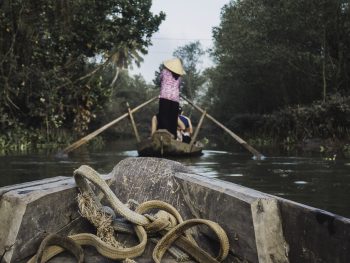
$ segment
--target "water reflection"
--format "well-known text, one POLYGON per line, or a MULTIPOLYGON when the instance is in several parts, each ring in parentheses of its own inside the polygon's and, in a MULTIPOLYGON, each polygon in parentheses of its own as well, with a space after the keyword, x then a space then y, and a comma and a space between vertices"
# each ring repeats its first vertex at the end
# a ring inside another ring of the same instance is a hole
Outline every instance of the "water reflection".
MULTIPOLYGON (((189 158, 181 158, 173 159, 186 165, 196 173, 207 177, 219 179, 248 187, 271 194, 323 209, 345 216, 350 218, 350 165, 349 160, 326 160, 319 157, 309 157, 289 156, 269 157, 259 161, 255 160, 243 150, 233 151, 224 151, 216 150, 205 150, 201 157, 189 158)), ((114 144, 109 144, 105 149, 97 151, 82 147, 63 159, 43 153, 33 153, 29 155, 22 155, 0 156, 0 186, 18 183, 56 176, 72 176, 73 171, 83 164, 90 165, 100 173, 109 173, 118 162, 128 157, 137 156, 137 152, 134 148, 134 143, 118 142, 114 144)))
POLYGON ((350 173, 348 160, 343 160, 339 159, 335 161, 326 160, 319 157, 271 157, 259 161, 255 161, 245 153, 240 153, 209 151, 203 155, 203 161, 198 162, 192 161, 187 161, 197 173, 207 176, 203 171, 203 165, 207 168, 215 169, 218 178, 278 196, 330 211, 350 218, 350 173))

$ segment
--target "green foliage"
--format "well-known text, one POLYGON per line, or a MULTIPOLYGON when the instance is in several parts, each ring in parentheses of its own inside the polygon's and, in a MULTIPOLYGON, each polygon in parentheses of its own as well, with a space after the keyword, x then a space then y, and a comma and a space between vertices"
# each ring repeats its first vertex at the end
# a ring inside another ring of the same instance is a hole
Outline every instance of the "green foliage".
POLYGON ((350 158, 350 144, 346 144, 344 145, 342 151, 343 149, 344 155, 348 158, 350 158))
POLYGON ((317 101, 308 106, 300 107, 289 107, 272 115, 266 115, 265 129, 276 138, 284 138, 291 137, 297 140, 303 140, 311 138, 330 138, 345 139, 349 138, 350 132, 350 97, 342 97, 338 95, 334 95, 329 98, 327 102, 317 101))
POLYGON ((181 59, 186 73, 183 77, 182 87, 181 91, 183 95, 192 100, 196 97, 198 91, 202 86, 204 84, 205 80, 199 69, 201 62, 202 57, 205 53, 203 50, 199 41, 196 41, 183 46, 178 48, 174 51, 173 56, 181 59))
MULTIPOLYGON (((160 91, 156 91, 153 85, 148 85, 140 75, 130 77, 127 71, 122 71, 119 77, 115 87, 112 93, 110 101, 106 108, 102 110, 98 113, 99 119, 93 122, 93 127, 97 128, 128 112, 127 103, 131 109, 139 105, 149 99, 157 95, 160 91)), ((150 132, 151 117, 158 112, 158 106, 157 101, 152 104, 146 106, 133 114, 138 129, 144 136, 148 136, 150 132)), ((106 136, 111 137, 130 136, 134 136, 132 127, 131 127, 129 119, 126 119, 105 132, 106 136)))
POLYGON ((85 133, 89 124, 108 101, 113 89, 110 83, 115 74, 110 71, 109 77, 102 70, 108 68, 114 71, 116 67, 126 67, 132 60, 137 62, 141 60, 139 53, 146 54, 147 48, 151 43, 151 35, 157 31, 161 22, 165 17, 164 12, 154 16, 150 11, 152 0, 140 1, 136 0, 128 1, 112 0, 102 1, 40 0, 36 1, 20 0, 5 0, 0 2, 0 111, 2 132, 15 134, 16 128, 39 131, 45 131, 45 138, 50 139, 47 135, 59 128, 71 130, 78 135, 85 133))
POLYGON ((50 133, 45 130, 24 127, 23 125, 19 124, 14 127, 10 130, 4 130, 0 135, 0 154, 3 154, 11 152, 24 152, 31 151, 34 149, 55 149, 64 147, 66 144, 71 142, 72 138, 71 134, 67 131, 62 129, 58 129, 54 130, 50 133))
POLYGON ((292 144, 314 138, 326 139, 331 138, 335 140, 347 140, 350 135, 350 97, 344 97, 337 95, 333 95, 328 98, 327 102, 317 101, 308 106, 287 107, 284 109, 270 114, 262 115, 251 114, 239 115, 232 118, 229 123, 229 127, 236 131, 240 134, 244 134, 249 137, 271 138, 275 141, 287 144, 292 144))
POLYGON ((233 114, 242 113, 250 114, 255 113, 262 114, 272 112, 288 105, 307 104, 322 98, 324 90, 329 94, 339 92, 344 95, 350 91, 350 74, 348 70, 350 61, 350 44, 349 39, 350 25, 349 4, 345 1, 321 0, 289 0, 276 1, 254 0, 232 1, 222 9, 221 25, 213 30, 215 44, 211 54, 218 65, 209 73, 211 86, 209 92, 213 113, 223 121, 228 121, 233 114))
POLYGON ((102 149, 105 145, 106 144, 102 137, 96 136, 98 137, 95 137, 91 140, 88 142, 88 146, 91 148, 96 150, 97 149, 102 149))

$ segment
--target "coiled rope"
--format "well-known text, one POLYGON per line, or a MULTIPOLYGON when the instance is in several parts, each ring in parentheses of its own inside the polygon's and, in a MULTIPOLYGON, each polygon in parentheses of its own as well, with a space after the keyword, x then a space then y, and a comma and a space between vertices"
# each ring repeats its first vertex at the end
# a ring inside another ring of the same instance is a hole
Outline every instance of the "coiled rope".
POLYGON ((152 200, 139 204, 134 211, 120 201, 107 184, 95 170, 86 165, 83 165, 74 171, 74 178, 81 194, 78 195, 78 203, 81 215, 89 220, 97 228, 97 234, 84 233, 62 237, 52 234, 44 239, 36 255, 31 258, 27 263, 43 263, 65 250, 69 251, 77 258, 79 262, 82 262, 82 251, 80 246, 87 245, 95 247, 98 252, 106 258, 124 260, 124 262, 136 262, 130 259, 132 259, 142 255, 145 249, 148 240, 148 236, 158 236, 159 238, 152 238, 152 242, 156 242, 152 257, 156 263, 160 263, 162 258, 166 251, 175 256, 181 259, 186 258, 183 252, 172 246, 174 244, 182 250, 192 258, 201 263, 218 263, 223 261, 227 257, 229 250, 229 243, 228 238, 224 230, 216 223, 209 220, 201 219, 192 219, 184 221, 178 211, 172 206, 165 202, 157 200, 152 200), (213 231, 219 240, 220 250, 215 258, 198 246, 196 242, 187 230, 198 225, 206 225, 213 231), (115 232, 132 234, 138 236, 139 244, 131 247, 124 247, 115 238, 115 232), (105 195, 106 200, 111 209, 102 205, 99 199, 89 184, 92 184, 105 195), (145 213, 153 209, 158 209, 157 213, 152 215, 145 213), (120 215, 124 220, 120 220, 120 215))

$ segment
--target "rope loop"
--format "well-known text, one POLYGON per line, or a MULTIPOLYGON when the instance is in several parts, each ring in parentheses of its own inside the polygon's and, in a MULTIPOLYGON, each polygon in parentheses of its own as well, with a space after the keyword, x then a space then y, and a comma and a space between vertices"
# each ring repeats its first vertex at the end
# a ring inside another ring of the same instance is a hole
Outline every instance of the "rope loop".
MULTIPOLYGON (((78 195, 78 204, 81 215, 89 220, 97 228, 97 236, 89 233, 83 233, 72 235, 63 239, 55 235, 50 236, 50 239, 44 239, 38 251, 38 257, 45 262, 54 256, 65 250, 73 249, 73 254, 81 261, 81 245, 87 245, 94 246, 99 253, 104 256, 111 259, 122 259, 126 262, 132 262, 131 259, 142 255, 146 247, 148 236, 155 236, 151 240, 157 242, 152 255, 155 262, 160 263, 163 256, 167 250, 178 259, 186 259, 189 255, 200 263, 218 263, 222 261, 227 257, 229 249, 229 243, 228 238, 224 230, 216 223, 209 220, 201 219, 191 219, 184 221, 182 217, 175 207, 165 202, 158 200, 152 200, 139 204, 135 201, 131 202, 128 206, 136 206, 135 212, 120 201, 106 183, 95 170, 86 165, 83 165, 74 171, 74 178, 81 194, 78 195), (199 247, 189 231, 193 227, 198 225, 206 225, 215 233, 219 241, 220 249, 217 256, 215 258, 199 247), (115 239, 115 231, 132 235, 136 234, 140 243, 132 247, 125 247, 115 239), (105 206, 101 204, 100 199, 95 193, 91 185, 92 184, 103 193, 110 206, 105 206), (171 247, 174 242, 181 250, 175 247, 171 247), (158 211, 152 215, 147 213, 151 211, 158 211), (52 240, 57 241, 58 244, 53 245, 52 240)), ((27 263, 36 263, 38 258, 34 255, 27 263)))
POLYGON ((169 220, 167 218, 154 216, 152 215, 145 214, 145 215, 151 222, 143 227, 145 228, 145 229, 147 233, 148 234, 153 236, 158 233, 168 228, 170 224, 169 220))
POLYGON ((131 210, 119 200, 106 183, 95 170, 90 167, 86 165, 81 165, 78 169, 74 171, 74 178, 81 192, 87 192, 94 196, 95 202, 101 206, 100 201, 96 197, 93 191, 87 181, 91 182, 103 192, 108 202, 109 202, 115 213, 124 217, 131 222, 135 224, 143 226, 149 223, 148 219, 142 215, 131 210))
POLYGON ((84 257, 83 250, 80 245, 75 242, 70 237, 62 236, 55 234, 50 234, 45 237, 41 243, 37 253, 35 263, 37 263, 46 262, 47 260, 45 252, 48 247, 51 246, 58 244, 62 247, 67 251, 74 255, 78 262, 79 263, 83 263, 84 261, 84 257))
POLYGON ((163 256, 169 247, 178 239, 181 241, 176 244, 181 246, 180 247, 190 251, 192 256, 200 263, 215 263, 223 261, 227 257, 229 249, 229 243, 228 238, 224 230, 216 223, 209 220, 201 219, 190 219, 185 221, 168 231, 157 244, 153 252, 153 258, 156 263, 160 263, 163 256), (195 245, 184 238, 183 233, 188 229, 192 227, 200 224, 204 224, 214 231, 219 240, 220 244, 220 250, 218 256, 214 258, 206 252, 197 246, 192 246, 195 245))

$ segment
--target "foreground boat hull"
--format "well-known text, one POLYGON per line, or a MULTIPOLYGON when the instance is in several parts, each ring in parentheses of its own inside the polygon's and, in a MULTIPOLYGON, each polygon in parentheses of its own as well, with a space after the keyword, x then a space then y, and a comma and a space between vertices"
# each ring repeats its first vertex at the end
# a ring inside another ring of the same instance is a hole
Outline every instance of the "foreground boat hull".
MULTIPOLYGON (((209 219, 220 224, 228 235, 230 243, 229 257, 223 262, 254 262, 305 263, 309 262, 334 263, 350 262, 350 220, 327 212, 230 183, 194 174, 191 170, 177 162, 156 158, 138 158, 123 159, 104 179, 110 182, 113 191, 124 203, 131 199, 141 202, 156 199, 165 201, 176 207, 184 219, 195 218, 209 219)), ((77 188, 72 178, 59 177, 19 185, 0 188, 0 253, 9 248, 4 254, 4 262, 23 262, 30 256, 34 254, 45 232, 57 232, 64 235, 85 231, 88 223, 80 217, 76 203, 77 188)), ((212 233, 201 229, 193 232, 203 243, 209 250, 215 239, 212 233)), ((88 258, 86 262, 111 262, 109 261, 92 261, 88 258)), ((153 262, 144 260, 135 259, 139 262, 153 262)))

